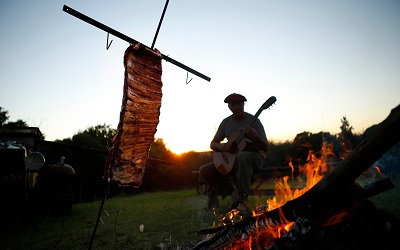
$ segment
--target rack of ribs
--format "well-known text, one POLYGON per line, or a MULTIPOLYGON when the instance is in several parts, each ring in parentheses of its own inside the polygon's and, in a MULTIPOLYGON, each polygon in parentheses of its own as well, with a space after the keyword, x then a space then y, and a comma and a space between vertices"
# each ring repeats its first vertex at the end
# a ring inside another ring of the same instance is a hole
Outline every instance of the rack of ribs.
POLYGON ((139 187, 142 182, 150 148, 153 141, 159 121, 162 93, 162 83, 161 79, 162 69, 161 63, 162 55, 158 50, 152 50, 138 43, 128 47, 125 52, 124 59, 125 74, 124 78, 123 97, 119 122, 116 135, 113 140, 113 144, 108 154, 104 172, 104 178, 109 179, 119 185, 139 187))

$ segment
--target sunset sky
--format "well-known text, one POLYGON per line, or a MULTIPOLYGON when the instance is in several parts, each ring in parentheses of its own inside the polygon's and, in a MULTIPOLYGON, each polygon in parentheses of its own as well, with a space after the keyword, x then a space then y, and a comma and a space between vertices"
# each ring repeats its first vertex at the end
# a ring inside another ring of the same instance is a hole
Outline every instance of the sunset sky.
MULTIPOLYGON (((163 95, 160 120, 156 137, 163 139, 174 153, 209 150, 209 144, 221 120, 231 113, 223 101, 226 96, 234 92, 243 94, 248 99, 244 110, 254 114, 269 96, 276 96, 277 104, 264 112, 259 117, 264 125, 269 140, 277 142, 294 139, 295 135, 306 130, 315 133, 326 131, 335 134, 340 131, 341 119, 345 115, 357 134, 385 119, 393 108, 400 104, 400 1, 396 0, 294 0, 282 1, 262 0, 254 1, 220 0, 170 0, 155 46, 162 53, 210 77, 210 82, 189 73, 190 84, 186 84, 187 71, 163 60, 163 95)), ((110 34, 111 47, 106 51, 107 33, 63 11, 63 5, 68 6, 150 47, 152 43, 166 0, 95 1, 45 0, 38 1, 0 0, 0 107, 9 111, 10 121, 21 119, 30 125, 39 127, 48 140, 68 138, 90 126, 105 124, 117 127, 122 100, 124 75, 123 56, 128 43, 110 34)))

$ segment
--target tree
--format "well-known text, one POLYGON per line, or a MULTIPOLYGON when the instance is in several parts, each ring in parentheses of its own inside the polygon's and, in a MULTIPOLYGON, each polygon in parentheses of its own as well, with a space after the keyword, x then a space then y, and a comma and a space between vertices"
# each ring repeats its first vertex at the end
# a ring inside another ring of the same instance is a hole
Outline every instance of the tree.
POLYGON ((3 125, 3 126, 8 127, 28 127, 28 124, 24 121, 20 119, 19 119, 15 122, 9 122, 3 125))
POLYGON ((0 108, 0 126, 3 126, 9 118, 8 114, 7 116, 8 113, 9 112, 1 107, 0 108))
POLYGON ((111 147, 113 139, 116 133, 116 129, 111 128, 110 125, 102 124, 104 125, 98 125, 89 127, 83 131, 78 131, 78 133, 74 135, 71 139, 66 139, 68 140, 64 142, 69 142, 75 145, 94 148, 101 149, 107 149, 111 147))
POLYGON ((270 147, 269 149, 267 159, 266 157, 265 167, 280 166, 287 166, 289 162, 292 162, 294 158, 295 150, 295 144, 288 141, 286 141, 282 143, 276 143, 272 141, 270 141, 270 147))
POLYGON ((349 140, 353 135, 353 131, 352 133, 353 128, 354 127, 350 126, 349 121, 348 121, 346 116, 343 116, 343 118, 341 120, 342 125, 340 127, 341 132, 339 133, 339 137, 345 139, 349 140))
POLYGON ((321 148, 322 140, 323 139, 319 136, 315 136, 313 133, 305 131, 304 132, 297 134, 295 138, 293 143, 295 147, 294 146, 295 151, 290 155, 293 157, 293 163, 298 164, 302 164, 306 163, 310 151, 316 152, 317 151, 321 148))
POLYGON ((149 157, 157 159, 168 160, 172 160, 174 155, 169 149, 167 149, 165 144, 162 138, 156 138, 154 142, 152 143, 150 148, 149 157))
POLYGON ((338 134, 338 138, 340 143, 341 149, 339 153, 339 159, 344 160, 347 156, 353 149, 358 143, 357 139, 353 133, 352 131, 353 129, 352 125, 351 127, 348 120, 347 119, 345 115, 341 120, 342 125, 340 127, 341 132, 338 134))
POLYGON ((9 127, 26 127, 28 126, 26 122, 20 119, 14 122, 7 122, 9 118, 8 113, 8 111, 1 107, 0 108, 0 126, 9 127))

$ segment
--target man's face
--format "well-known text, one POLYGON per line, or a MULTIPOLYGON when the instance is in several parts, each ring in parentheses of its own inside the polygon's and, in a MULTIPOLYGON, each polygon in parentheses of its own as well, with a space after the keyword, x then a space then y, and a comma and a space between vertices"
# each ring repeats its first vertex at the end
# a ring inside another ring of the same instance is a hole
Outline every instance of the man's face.
POLYGON ((244 111, 244 102, 240 101, 235 101, 233 102, 228 104, 229 109, 231 110, 233 114, 237 114, 245 112, 244 111))

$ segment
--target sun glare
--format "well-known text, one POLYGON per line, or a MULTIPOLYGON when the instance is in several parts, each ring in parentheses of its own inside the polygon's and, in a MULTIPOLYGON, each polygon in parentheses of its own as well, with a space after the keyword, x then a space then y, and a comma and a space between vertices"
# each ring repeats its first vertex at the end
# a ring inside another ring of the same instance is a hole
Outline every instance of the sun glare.
POLYGON ((192 151, 202 152, 212 150, 208 147, 202 147, 194 144, 196 143, 192 142, 191 142, 183 138, 181 139, 176 138, 175 140, 171 141, 165 141, 166 145, 167 150, 168 149, 175 154, 180 155, 180 154, 192 151))
POLYGON ((170 150, 173 153, 177 155, 179 155, 186 152, 192 151, 192 150, 188 148, 183 144, 175 143, 176 144, 167 143, 166 146, 166 148, 170 150))

